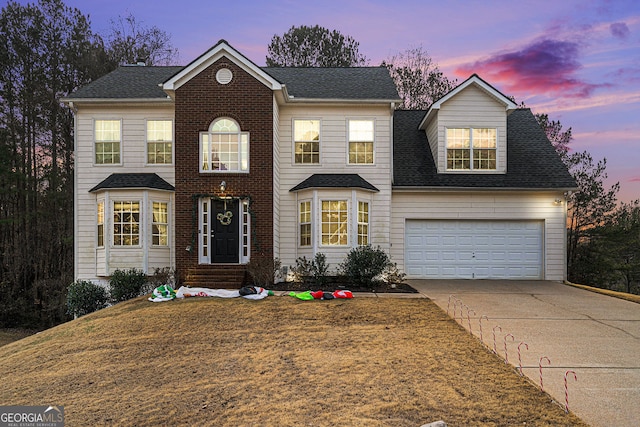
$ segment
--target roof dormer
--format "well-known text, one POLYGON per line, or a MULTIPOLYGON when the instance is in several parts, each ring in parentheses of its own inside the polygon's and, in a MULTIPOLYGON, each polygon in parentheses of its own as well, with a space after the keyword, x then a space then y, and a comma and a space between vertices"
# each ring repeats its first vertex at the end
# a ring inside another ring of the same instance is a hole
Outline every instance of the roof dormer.
POLYGON ((431 150, 437 166, 438 173, 505 173, 507 161, 507 115, 518 107, 514 102, 475 74, 474 74, 432 105, 427 112, 419 127, 426 132, 431 150))

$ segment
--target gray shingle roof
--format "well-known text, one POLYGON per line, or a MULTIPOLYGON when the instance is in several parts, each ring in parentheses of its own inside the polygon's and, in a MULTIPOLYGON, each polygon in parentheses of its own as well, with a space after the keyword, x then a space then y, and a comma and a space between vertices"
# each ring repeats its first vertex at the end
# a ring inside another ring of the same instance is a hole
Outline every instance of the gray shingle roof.
POLYGON ((382 67, 319 68, 315 67, 303 68, 289 67, 277 68, 265 67, 261 69, 269 74, 281 83, 286 85, 288 93, 296 98, 323 99, 347 99, 351 100, 362 99, 389 100, 399 100, 399 96, 395 85, 387 69, 382 67))
POLYGON ((361 177, 357 174, 313 174, 302 182, 288 191, 293 192, 311 188, 360 188, 375 192, 380 192, 377 188, 361 177))
MULTIPOLYGON (((295 98, 316 99, 371 100, 398 100, 399 98, 395 85, 385 67, 321 68, 266 68, 261 68, 281 83, 287 86, 288 94, 295 98)), ((167 95, 159 85, 184 68, 176 66, 163 67, 151 66, 123 66, 81 88, 67 97, 71 99, 166 99, 167 95)))
POLYGON ((71 99, 167 99, 167 94, 158 86, 182 69, 182 67, 174 66, 161 67, 157 66, 148 67, 144 66, 123 66, 81 88, 67 97, 71 99))
POLYGON ((108 189, 120 189, 143 188, 162 190, 175 191, 174 187, 155 173, 114 173, 88 191, 91 192, 108 189))
POLYGON ((576 187, 576 183, 567 170, 529 109, 519 109, 512 112, 507 119, 507 174, 438 174, 425 132, 417 129, 427 111, 396 111, 394 115, 394 187, 432 187, 516 189, 567 189, 576 187))

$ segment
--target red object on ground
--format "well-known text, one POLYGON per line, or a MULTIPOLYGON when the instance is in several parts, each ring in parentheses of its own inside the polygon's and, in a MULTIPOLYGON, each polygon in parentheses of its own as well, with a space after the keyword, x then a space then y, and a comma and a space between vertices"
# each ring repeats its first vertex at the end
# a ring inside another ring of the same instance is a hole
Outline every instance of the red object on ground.
POLYGON ((322 299, 324 294, 325 293, 321 290, 318 291, 312 292, 309 293, 313 296, 314 299, 322 299))
POLYGON ((348 299, 353 298, 353 295, 351 291, 345 290, 338 290, 333 293, 333 294, 335 298, 343 298, 348 299))

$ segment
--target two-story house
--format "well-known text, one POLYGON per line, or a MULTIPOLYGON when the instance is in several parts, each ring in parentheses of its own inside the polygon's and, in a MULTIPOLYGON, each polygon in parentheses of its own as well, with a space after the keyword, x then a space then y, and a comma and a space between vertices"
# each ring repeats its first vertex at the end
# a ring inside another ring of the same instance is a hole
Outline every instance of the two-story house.
POLYGON ((369 244, 382 247, 410 278, 494 278, 562 280, 565 276, 565 192, 576 185, 528 109, 522 109, 475 74, 425 111, 396 111, 399 96, 385 67, 331 68, 260 68, 223 40, 185 67, 123 66, 63 99, 75 112, 76 158, 75 195, 75 278, 102 282, 116 269, 139 268, 151 274, 155 268, 174 267, 186 281, 212 287, 241 285, 248 261, 259 257, 279 258, 284 266, 294 265, 297 258, 323 252, 334 268, 354 246, 369 244))

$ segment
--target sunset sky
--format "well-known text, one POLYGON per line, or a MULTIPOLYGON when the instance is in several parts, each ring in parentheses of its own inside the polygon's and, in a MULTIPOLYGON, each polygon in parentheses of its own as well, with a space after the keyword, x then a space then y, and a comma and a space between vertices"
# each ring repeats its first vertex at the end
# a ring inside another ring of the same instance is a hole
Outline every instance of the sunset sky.
POLYGON ((574 151, 588 150, 596 160, 607 158, 608 186, 620 181, 619 199, 626 202, 640 197, 640 2, 636 0, 573 0, 497 1, 363 0, 297 1, 289 0, 253 1, 185 0, 65 0, 66 4, 90 15, 93 30, 106 36, 109 31, 111 19, 131 13, 145 26, 156 26, 170 34, 173 45, 179 49, 180 64, 185 65, 223 38, 258 65, 264 65, 268 46, 273 35, 282 35, 293 26, 319 25, 352 37, 360 43, 360 52, 370 59, 369 65, 377 66, 385 59, 409 48, 422 46, 449 78, 457 78, 459 82, 476 73, 507 95, 513 95, 518 103, 523 101, 535 112, 548 113, 551 119, 560 120, 565 128, 572 127, 574 139, 571 145, 574 151))

